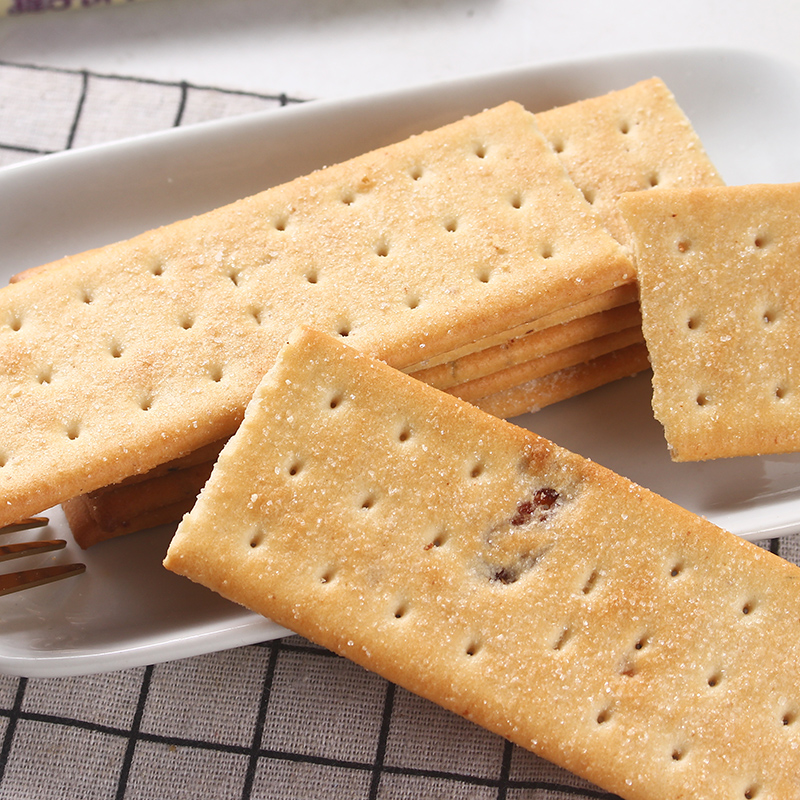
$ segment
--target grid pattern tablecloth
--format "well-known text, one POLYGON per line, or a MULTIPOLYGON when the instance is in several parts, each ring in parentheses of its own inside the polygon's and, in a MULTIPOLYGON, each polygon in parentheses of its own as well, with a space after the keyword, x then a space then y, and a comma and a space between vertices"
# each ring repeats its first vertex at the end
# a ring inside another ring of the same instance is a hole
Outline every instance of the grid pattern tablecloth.
MULTIPOLYGON (((225 800, 229 798, 446 798, 556 800, 610 797, 589 784, 300 638, 292 638, 174 662, 86 677, 31 679, 0 676, 0 799, 181 798, 225 800)), ((0 63, 0 166, 40 155, 160 129, 297 102, 279 92, 270 95, 0 63)), ((790 560, 800 561, 800 536, 763 543, 790 560)))

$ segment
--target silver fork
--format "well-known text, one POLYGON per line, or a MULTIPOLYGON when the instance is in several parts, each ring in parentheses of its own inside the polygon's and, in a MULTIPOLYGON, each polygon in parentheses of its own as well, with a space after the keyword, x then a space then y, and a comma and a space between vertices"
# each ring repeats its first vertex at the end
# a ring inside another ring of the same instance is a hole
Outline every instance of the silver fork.
MULTIPOLYGON (((85 565, 81 563, 70 563, 30 569, 0 575, 0 596, 81 574, 85 571, 85 565)), ((50 552, 63 549, 67 541, 60 539, 12 543, 0 546, 0 562, 26 556, 50 552)), ((49 520, 45 517, 34 517, 0 528, 0 535, 25 530, 37 529, 46 526, 49 520)))

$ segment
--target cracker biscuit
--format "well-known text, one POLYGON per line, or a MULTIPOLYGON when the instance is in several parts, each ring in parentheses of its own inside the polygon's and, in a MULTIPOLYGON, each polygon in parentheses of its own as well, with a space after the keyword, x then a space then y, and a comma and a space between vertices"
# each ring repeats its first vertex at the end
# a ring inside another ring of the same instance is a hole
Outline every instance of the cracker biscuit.
POLYGON ((120 497, 115 490, 118 485, 64 501, 61 506, 75 542, 82 548, 86 549, 104 541, 157 526, 177 523, 191 508, 213 467, 213 462, 208 462, 205 470, 194 467, 182 471, 145 479, 128 488, 126 495, 120 497), (176 495, 175 486, 180 483, 184 489, 175 500, 169 500, 176 495), (102 503, 97 503, 97 494, 102 498, 102 503), (191 488, 187 490, 187 481, 191 488))
POLYGON ((626 230, 615 201, 622 193, 659 187, 677 186, 684 187, 721 185, 723 181, 707 154, 700 139, 673 95, 661 79, 651 78, 624 89, 536 114, 537 124, 552 144, 570 175, 601 216, 608 229, 622 242, 627 243, 626 230))
POLYGON ((231 434, 240 422, 246 403, 292 328, 301 321, 345 338, 347 342, 400 368, 517 326, 633 280, 631 259, 601 225, 536 127, 532 115, 511 101, 499 107, 318 172, 216 210, 71 259, 0 290, 0 416, 4 433, 0 448, 0 525, 140 472, 231 434))
MULTIPOLYGON (((219 451, 219 443, 121 482, 61 503, 75 540, 84 549, 102 541, 157 525, 178 522, 184 513, 188 512, 210 473, 219 451)), ((526 381, 525 403, 530 405, 533 383, 537 385, 537 402, 544 403, 547 386, 549 391, 546 398, 551 403, 622 376, 610 368, 600 371, 594 368, 592 385, 587 383, 585 373, 589 368, 583 362, 571 369, 564 367, 585 355, 603 350, 603 341, 591 341, 580 346, 541 357, 528 364, 520 364, 524 375, 538 375, 538 379, 526 381), (556 369, 555 373, 543 374, 546 369, 556 369)), ((519 415, 514 395, 503 408, 498 398, 506 394, 497 387, 509 384, 509 372, 515 381, 520 377, 513 370, 501 370, 496 377, 490 375, 478 381, 449 389, 450 393, 478 404, 489 403, 496 405, 496 416, 519 415), (479 386, 496 390, 489 397, 469 397, 479 386)), ((642 338, 639 327, 624 330, 625 340, 642 338)), ((618 360, 620 351, 609 354, 618 360)), ((627 365, 624 374, 629 374, 631 367, 627 365)))
MULTIPOLYGON (((183 457, 159 466, 143 474, 131 476, 123 481, 66 501, 62 504, 76 542, 84 549, 105 540, 149 527, 177 521, 191 506, 191 502, 201 489, 224 442, 215 442, 183 457), (187 468, 203 464, 208 468, 200 471, 187 468), (183 497, 175 502, 176 492, 183 497)), ((550 370, 558 370, 621 343, 601 332, 621 327, 625 340, 641 338, 640 327, 629 324, 639 321, 638 302, 628 304, 531 335, 501 348, 494 357, 468 360, 463 366, 445 365, 413 375, 431 385, 443 368, 450 379, 445 386, 458 396, 475 399, 468 394, 480 386, 499 391, 499 387, 532 375, 541 376, 550 370), (482 381, 460 382, 451 379, 464 375, 480 375, 482 381), (495 376, 482 374, 492 367, 497 368, 495 376), (558 344, 567 346, 552 352, 547 351, 558 344), (527 362, 518 360, 526 355, 531 356, 527 362), (574 341, 580 346, 569 345, 574 341)), ((610 380, 615 373, 608 371, 605 377, 610 380)))
MULTIPOLYGON (((76 542, 84 549, 106 540, 157 525, 176 523, 188 512, 209 475, 218 454, 220 445, 213 445, 139 475, 64 502, 62 506, 76 542)), ((541 403, 545 386, 559 385, 559 394, 552 393, 549 397, 550 403, 574 395, 584 385, 575 380, 562 380, 568 368, 586 356, 629 341, 641 339, 641 329, 637 327, 622 330, 622 341, 614 334, 543 356, 478 380, 448 389, 451 394, 478 404, 482 402, 498 403, 497 397, 504 393, 499 389, 527 376, 526 387, 535 383, 529 376, 536 375, 539 383, 538 398, 541 403), (492 390, 490 397, 483 397, 483 393, 492 390)), ((602 373, 600 384, 614 379, 616 373, 609 368, 602 373)), ((508 416, 519 414, 512 402, 507 405, 508 416)), ((595 378, 590 388, 595 388, 599 379, 595 378)), ((585 370, 586 366, 580 362, 577 369, 585 370)), ((530 391, 525 396, 530 403, 530 391)))
POLYGON ((62 502, 62 507, 76 543, 85 549, 102 541, 155 526, 177 522, 190 508, 211 471, 224 442, 214 442, 182 457, 158 466, 145 473, 134 475, 120 482, 62 502))
POLYGON ((800 569, 595 464, 374 361, 328 336, 305 331, 295 335, 257 391, 239 431, 225 448, 209 481, 170 545, 165 565, 382 675, 629 800, 800 797, 797 716, 800 705, 800 569))
POLYGON ((649 368, 649 355, 645 343, 637 343, 593 359, 526 382, 478 399, 473 403, 486 412, 503 419, 508 419, 527 413, 533 413, 555 403, 563 401, 592 390, 611 382, 640 373, 649 368))
POLYGON ((95 494, 103 493, 117 487, 129 487, 137 483, 155 478, 167 477, 174 473, 184 472, 188 469, 200 465, 213 464, 218 456, 227 439, 212 442, 183 456, 161 464, 145 473, 130 476, 113 487, 104 487, 95 494))
MULTIPOLYGON (((190 498, 186 497, 171 504, 136 507, 132 516, 118 519, 116 526, 112 526, 92 509, 85 495, 62 503, 62 508, 76 543, 84 549, 120 536, 164 525, 174 525, 194 504, 196 494, 190 498)), ((202 480, 198 486, 197 492, 202 488, 202 480)))
POLYGON ((534 333, 628 303, 638 302, 638 284, 633 280, 596 294, 576 303, 563 306, 537 318, 506 329, 498 333, 473 340, 464 345, 453 350, 443 351, 407 366, 401 369, 410 374, 437 367, 441 367, 506 344, 513 339, 527 336, 534 333))
POLYGON ((478 378, 450 387, 446 391, 455 396, 474 403, 483 398, 511 388, 526 384, 531 381, 594 359, 629 346, 643 341, 641 326, 633 326, 621 330, 591 339, 539 357, 504 368, 478 378))
POLYGON ((641 282, 643 327, 653 366, 653 406, 675 462, 796 451, 800 448, 800 284, 797 267, 800 262, 800 183, 677 190, 623 196, 620 205, 632 234, 641 282))
POLYGON ((99 542, 153 525, 152 519, 158 519, 158 524, 176 521, 191 508, 200 490, 212 471, 214 460, 207 461, 165 473, 156 474, 144 481, 130 483, 123 482, 87 495, 80 496, 62 504, 75 541, 84 549, 99 542))
POLYGON ((12 275, 9 280, 10 283, 16 283, 41 273, 45 271, 65 267, 76 261, 86 257, 89 253, 100 253, 103 248, 96 248, 93 250, 84 252, 79 254, 66 256, 55 261, 30 267, 12 275))
POLYGON ((642 325, 638 301, 593 313, 559 324, 553 325, 512 338, 501 344, 486 348, 437 366, 412 372, 414 377, 437 388, 445 389, 554 352, 629 327, 642 325))

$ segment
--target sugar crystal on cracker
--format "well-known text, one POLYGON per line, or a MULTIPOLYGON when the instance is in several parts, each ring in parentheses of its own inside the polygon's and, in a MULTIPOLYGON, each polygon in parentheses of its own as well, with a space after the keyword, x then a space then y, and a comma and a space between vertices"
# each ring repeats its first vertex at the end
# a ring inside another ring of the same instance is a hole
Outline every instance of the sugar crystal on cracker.
POLYGON ((639 277, 644 334, 653 365, 653 409, 662 426, 674 461, 688 461, 797 451, 800 447, 800 389, 797 354, 800 347, 800 283, 797 266, 800 262, 800 184, 758 184, 688 190, 674 189, 624 195, 619 204, 631 232, 639 277))
POLYGON ((184 518, 168 550, 166 566, 629 800, 798 798, 800 679, 800 569, 587 460, 373 360, 323 333, 297 331, 254 395, 241 428, 227 444, 193 511, 184 518))
POLYGON ((455 351, 633 280, 631 261, 589 207, 535 125, 533 115, 511 102, 208 212, 63 261, 0 290, 0 525, 37 513, 54 504, 148 470, 234 432, 248 400, 294 325, 305 322, 403 368, 441 353, 455 351))

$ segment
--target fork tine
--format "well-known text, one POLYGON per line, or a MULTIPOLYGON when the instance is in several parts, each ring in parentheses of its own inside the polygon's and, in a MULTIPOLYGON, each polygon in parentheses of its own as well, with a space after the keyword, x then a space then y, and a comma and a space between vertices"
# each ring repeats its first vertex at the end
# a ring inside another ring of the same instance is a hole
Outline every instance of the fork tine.
POLYGON ((49 521, 47 517, 38 516, 25 519, 15 523, 0 527, 0 535, 3 534, 43 527, 47 525, 49 521))
MULTIPOLYGON (((25 570, 0 575, 0 596, 9 594, 83 573, 87 569, 83 563, 70 563, 25 570)), ((63 549, 67 544, 65 540, 52 540, 21 542, 0 546, 0 562, 24 556, 33 555, 63 549)), ((49 518, 42 516, 36 516, 8 525, 0 527, 0 535, 15 532, 45 527, 49 522, 49 518)))
POLYGON ((0 575, 0 596, 41 585, 83 573, 86 569, 84 564, 77 563, 39 568, 0 575))
POLYGON ((66 546, 66 540, 45 540, 41 541, 36 541, 16 543, 0 546, 0 562, 28 555, 54 551, 62 549, 66 546))

